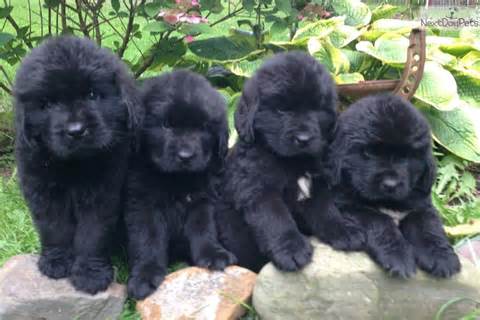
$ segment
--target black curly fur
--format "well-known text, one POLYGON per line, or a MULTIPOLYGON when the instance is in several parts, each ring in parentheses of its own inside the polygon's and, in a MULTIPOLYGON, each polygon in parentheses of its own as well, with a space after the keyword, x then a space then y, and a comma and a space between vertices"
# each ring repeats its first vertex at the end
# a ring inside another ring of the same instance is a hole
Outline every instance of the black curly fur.
POLYGON ((227 158, 223 189, 222 200, 217 209, 217 223, 221 242, 236 255, 241 265, 257 271, 270 259, 281 270, 292 271, 300 269, 311 260, 312 248, 308 240, 301 232, 301 223, 295 213, 299 206, 297 199, 299 191, 297 180, 308 173, 315 174, 318 168, 317 163, 321 158, 331 136, 336 118, 336 96, 334 84, 326 69, 310 56, 301 52, 279 53, 264 64, 245 85, 235 116, 235 126, 239 135, 239 140, 227 158))
POLYGON ((91 40, 72 37, 60 37, 47 40, 28 55, 19 68, 14 89, 15 103, 16 143, 15 150, 21 187, 40 237, 41 253, 38 265, 43 274, 55 279, 67 277, 77 289, 93 294, 106 289, 113 279, 113 271, 110 261, 110 249, 120 215, 121 193, 137 122, 135 84, 124 64, 110 51, 99 48, 91 40))
POLYGON ((168 260, 185 259, 200 267, 220 270, 236 261, 235 257, 221 246, 217 239, 214 217, 214 207, 217 197, 218 176, 221 172, 228 145, 228 131, 225 102, 221 95, 202 76, 186 71, 176 71, 157 78, 150 79, 143 86, 143 103, 145 110, 145 115, 142 133, 140 137, 140 151, 132 163, 128 178, 126 220, 128 235, 128 249, 131 272, 128 282, 128 291, 130 296, 137 299, 145 298, 157 288, 165 276, 168 260))
POLYGON ((318 223, 306 224, 313 226, 315 236, 337 249, 366 251, 375 261, 392 275, 406 278, 414 274, 417 266, 436 277, 448 277, 460 271, 459 260, 449 243, 436 210, 431 201, 431 188, 435 178, 435 165, 432 153, 429 125, 419 111, 408 102, 397 96, 385 94, 361 99, 348 108, 338 119, 336 133, 328 154, 328 162, 331 190, 327 190, 323 180, 314 181, 312 208, 306 211, 305 218, 316 216, 320 217, 318 223), (401 213, 406 217, 399 216, 395 220, 389 215, 401 213))

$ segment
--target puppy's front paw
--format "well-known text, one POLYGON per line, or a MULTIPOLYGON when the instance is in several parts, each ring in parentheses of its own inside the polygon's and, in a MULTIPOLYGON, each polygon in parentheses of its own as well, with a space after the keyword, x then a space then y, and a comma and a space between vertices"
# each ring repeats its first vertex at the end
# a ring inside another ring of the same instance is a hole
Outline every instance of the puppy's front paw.
POLYGON ((295 271, 301 269, 311 261, 313 252, 313 248, 307 238, 297 231, 289 231, 280 238, 278 246, 271 252, 271 259, 275 266, 284 271, 295 271))
POLYGON ((461 270, 461 265, 458 257, 450 246, 443 248, 432 248, 428 250, 416 250, 415 254, 417 261, 418 265, 421 269, 434 276, 442 278, 447 278, 452 276, 457 273, 461 270))
POLYGON ((145 298, 154 292, 160 285, 164 279, 166 273, 165 269, 157 264, 146 264, 139 267, 134 267, 128 281, 127 285, 128 295, 132 298, 137 300, 141 300, 145 298))
POLYGON ((320 240, 328 244, 332 247, 337 250, 350 251, 356 251, 361 250, 364 246, 366 238, 364 232, 358 229, 354 228, 350 228, 346 226, 340 225, 335 226, 327 226, 325 230, 322 231, 320 235, 317 236, 320 240))
POLYGON ((397 248, 394 250, 389 250, 388 252, 378 253, 374 259, 391 275, 395 277, 404 278, 408 278, 414 275, 416 271, 416 267, 414 255, 412 249, 408 246, 397 248))
POLYGON ((67 277, 70 275, 73 262, 73 256, 70 252, 60 251, 45 251, 40 257, 38 263, 38 267, 41 273, 52 279, 58 279, 67 277))
POLYGON ((227 266, 235 264, 237 262, 237 258, 230 252, 226 250, 220 246, 216 246, 210 245, 204 247, 197 256, 193 259, 194 264, 197 266, 214 270, 224 270, 227 266))
POLYGON ((110 263, 104 259, 95 259, 77 258, 73 265, 70 281, 76 289, 93 295, 98 292, 106 290, 113 280, 113 269, 110 263))

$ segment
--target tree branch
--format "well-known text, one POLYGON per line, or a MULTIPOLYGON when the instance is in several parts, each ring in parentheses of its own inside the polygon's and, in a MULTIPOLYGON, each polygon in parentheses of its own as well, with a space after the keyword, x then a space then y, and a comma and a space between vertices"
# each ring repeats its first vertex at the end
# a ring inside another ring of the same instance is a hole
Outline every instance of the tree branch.
POLYGON ((10 95, 12 95, 12 91, 11 88, 10 88, 5 84, 1 82, 0 83, 0 89, 4 90, 6 92, 10 95))
POLYGON ((232 12, 216 21, 210 24, 210 27, 214 27, 213 26, 231 18, 240 12, 244 9, 243 6, 238 9, 232 12))

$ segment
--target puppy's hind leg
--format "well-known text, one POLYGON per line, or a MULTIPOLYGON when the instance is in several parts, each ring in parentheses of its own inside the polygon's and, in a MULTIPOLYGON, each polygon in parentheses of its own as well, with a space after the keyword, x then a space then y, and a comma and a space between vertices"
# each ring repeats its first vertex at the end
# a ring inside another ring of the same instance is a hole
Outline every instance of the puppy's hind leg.
POLYGON ((202 199, 191 206, 186 223, 184 231, 190 245, 190 254, 194 264, 198 266, 215 270, 223 270, 224 268, 237 262, 236 257, 230 252, 225 249, 219 242, 215 223, 214 208, 206 199, 202 199))
POLYGON ((459 272, 461 268, 459 260, 453 249, 449 243, 436 210, 431 206, 424 211, 420 212, 412 212, 402 221, 400 226, 404 236, 413 246, 415 257, 419 267, 429 273, 437 277, 449 277, 459 272))

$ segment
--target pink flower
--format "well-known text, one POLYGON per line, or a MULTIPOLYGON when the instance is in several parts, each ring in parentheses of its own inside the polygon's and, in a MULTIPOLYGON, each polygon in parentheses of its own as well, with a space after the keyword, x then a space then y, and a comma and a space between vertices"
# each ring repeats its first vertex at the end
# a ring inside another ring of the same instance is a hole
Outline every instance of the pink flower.
POLYGON ((193 36, 189 35, 188 35, 184 37, 184 39, 186 43, 190 43, 196 40, 195 39, 193 36))
POLYGON ((191 5, 194 6, 200 6, 199 0, 191 0, 191 5))
POLYGON ((303 20, 304 18, 304 16, 300 14, 296 17, 300 20, 303 20))

